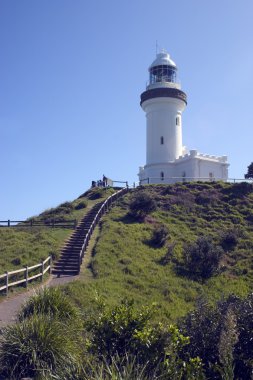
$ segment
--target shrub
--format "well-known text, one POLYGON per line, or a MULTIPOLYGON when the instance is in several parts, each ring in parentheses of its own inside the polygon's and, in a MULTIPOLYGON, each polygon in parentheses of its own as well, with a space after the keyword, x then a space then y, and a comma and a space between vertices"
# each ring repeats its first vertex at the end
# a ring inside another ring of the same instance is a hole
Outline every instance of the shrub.
POLYGON ((203 191, 199 192, 196 198, 196 202, 201 205, 206 205, 210 204, 212 205, 216 204, 219 200, 219 198, 220 194, 218 190, 214 188, 210 188, 212 189, 204 189, 203 191))
POLYGON ((79 317, 79 313, 78 309, 74 306, 65 294, 58 288, 53 288, 44 288, 40 289, 31 297, 27 301, 22 307, 18 315, 19 322, 23 320, 37 314, 42 314, 50 316, 52 318, 56 318, 62 321, 73 320, 77 321, 79 317))
POLYGON ((242 183, 236 183, 232 185, 228 188, 226 189, 225 187, 224 192, 229 194, 231 198, 242 198, 247 195, 253 192, 253 185, 250 183, 244 182, 240 182, 242 183))
POLYGON ((45 221, 45 223, 50 223, 55 220, 59 221, 63 221, 65 220, 65 216, 69 214, 73 211, 74 207, 72 203, 70 202, 65 202, 61 204, 58 207, 50 209, 45 211, 41 214, 39 215, 39 219, 45 221))
POLYGON ((185 348, 185 352, 192 356, 199 356, 203 361, 209 379, 216 379, 214 365, 215 364, 219 363, 219 352, 218 348, 221 329, 221 316, 218 310, 212 307, 203 301, 200 301, 196 309, 187 315, 181 323, 181 330, 183 334, 188 334, 190 341, 189 345, 185 348))
POLYGON ((75 210, 78 210, 83 209, 87 207, 87 203, 84 201, 79 202, 76 206, 75 204, 75 210))
POLYGON ((155 246, 156 247, 163 247, 165 244, 168 238, 168 230, 166 226, 162 224, 160 225, 156 225, 153 231, 151 239, 151 244, 155 246))
POLYGON ((0 362, 1 374, 5 378, 17 380, 26 377, 49 379, 74 379, 74 373, 78 374, 79 368, 79 355, 80 357, 79 343, 74 337, 69 334, 67 326, 44 315, 35 315, 30 318, 24 320, 3 330, 0 346, 0 362))
POLYGON ((21 258, 17 258, 19 257, 12 259, 11 262, 13 265, 17 266, 21 265, 21 258))
POLYGON ((99 314, 88 322, 88 329, 91 333, 90 348, 91 352, 97 355, 101 358, 106 357, 108 360, 112 357, 116 355, 123 357, 127 351, 131 355, 140 354, 140 350, 144 352, 149 346, 158 344, 159 331, 148 330, 148 324, 153 313, 151 308, 143 308, 140 310, 135 310, 133 301, 123 300, 120 304, 111 310, 106 308, 105 305, 101 305, 99 314), (146 340, 150 343, 146 347, 146 340))
POLYGON ((174 255, 174 249, 176 244, 177 243, 173 242, 169 244, 168 247, 166 254, 160 259, 159 263, 162 265, 166 265, 170 263, 173 259, 174 255))
POLYGON ((104 192, 103 188, 94 188, 96 189, 92 189, 89 194, 88 197, 91 200, 95 200, 103 197, 104 193, 104 192))
POLYGON ((234 230, 227 230, 229 231, 225 231, 221 234, 220 243, 221 247, 226 251, 230 251, 234 249, 236 246, 238 242, 238 232, 234 230))
POLYGON ((219 264, 223 254, 223 249, 219 246, 215 246, 212 242, 210 238, 206 237, 200 237, 195 243, 185 246, 183 252, 183 261, 181 269, 185 270, 189 276, 197 280, 204 280, 210 277, 216 273, 219 267, 219 264))
POLYGON ((156 210, 157 206, 156 203, 150 194, 145 192, 146 191, 142 191, 140 192, 139 192, 133 196, 130 202, 129 209, 130 207, 130 214, 137 219, 144 220, 145 216, 152 212, 156 210))
POLYGON ((252 328, 253 308, 253 295, 251 294, 245 299, 241 299, 233 295, 229 296, 228 299, 219 302, 213 307, 204 302, 200 302, 196 310, 188 314, 181 323, 181 332, 190 337, 190 344, 184 349, 190 357, 200 356, 203 361, 208 378, 213 379, 250 379, 252 375, 253 330, 252 328))
POLYGON ((181 334, 179 330, 173 325, 164 327, 161 323, 156 326, 151 325, 150 321, 153 314, 153 309, 149 307, 144 307, 135 310, 133 301, 123 300, 121 304, 110 310, 106 309, 104 305, 100 303, 100 312, 89 321, 87 326, 91 336, 89 343, 88 342, 90 352, 99 358, 102 363, 106 363, 107 369, 115 373, 116 377, 94 377, 104 379, 142 379, 136 376, 138 369, 147 376, 143 379, 149 379, 148 375, 154 373, 158 377, 150 377, 153 379, 159 378, 170 379, 203 379, 201 360, 197 359, 189 359, 187 356, 184 361, 180 355, 184 346, 189 343, 189 339, 181 334), (129 376, 118 376, 128 368, 130 363, 131 365, 129 376), (136 365, 134 369, 133 364, 125 361, 126 357, 131 359, 136 358, 136 365))

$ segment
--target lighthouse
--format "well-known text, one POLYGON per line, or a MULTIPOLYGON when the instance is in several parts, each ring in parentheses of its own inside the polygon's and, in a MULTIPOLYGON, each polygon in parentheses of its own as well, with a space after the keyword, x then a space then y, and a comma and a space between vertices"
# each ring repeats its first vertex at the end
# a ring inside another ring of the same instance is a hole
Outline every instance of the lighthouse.
POLYGON ((156 58, 149 68, 149 81, 145 90, 141 95, 141 99, 140 104, 146 115, 146 165, 139 168, 139 178, 141 184, 150 183, 173 183, 178 181, 215 179, 226 180, 228 175, 227 172, 228 165, 226 156, 219 157, 200 154, 196 149, 192 150, 188 153, 182 142, 182 116, 187 104, 187 98, 186 93, 181 90, 181 86, 177 78, 177 67, 175 63, 167 52, 164 50, 157 54, 156 58))

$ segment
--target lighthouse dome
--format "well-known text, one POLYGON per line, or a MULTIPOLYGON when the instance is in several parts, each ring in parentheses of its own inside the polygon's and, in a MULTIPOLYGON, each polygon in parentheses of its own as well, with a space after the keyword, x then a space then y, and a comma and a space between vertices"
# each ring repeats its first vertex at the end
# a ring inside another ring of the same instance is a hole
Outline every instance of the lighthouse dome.
POLYGON ((172 67, 176 69, 176 65, 174 61, 171 59, 169 54, 165 51, 158 53, 156 58, 151 65, 150 64, 149 70, 154 67, 159 66, 168 66, 172 67))

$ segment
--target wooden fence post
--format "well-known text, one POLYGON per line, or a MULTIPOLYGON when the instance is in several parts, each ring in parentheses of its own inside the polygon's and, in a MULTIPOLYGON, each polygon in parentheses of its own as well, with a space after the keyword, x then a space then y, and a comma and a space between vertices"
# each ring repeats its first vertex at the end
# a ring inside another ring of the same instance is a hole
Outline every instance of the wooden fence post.
POLYGON ((41 283, 43 281, 43 277, 44 267, 44 262, 45 261, 41 260, 41 283))
POLYGON ((82 261, 82 258, 80 254, 79 257, 79 271, 78 272, 80 273, 82 261))
POLYGON ((52 256, 50 253, 49 258, 49 267, 50 265, 49 270, 49 276, 51 274, 52 266, 52 256))
POLYGON ((7 223, 8 223, 8 227, 10 227, 10 220, 8 220, 7 223))
POLYGON ((26 265, 25 269, 26 267, 25 274, 25 278, 26 282, 25 285, 27 289, 28 285, 28 267, 27 265, 26 265))
POLYGON ((6 276, 6 296, 8 296, 8 282, 9 284, 8 272, 5 272, 6 276))

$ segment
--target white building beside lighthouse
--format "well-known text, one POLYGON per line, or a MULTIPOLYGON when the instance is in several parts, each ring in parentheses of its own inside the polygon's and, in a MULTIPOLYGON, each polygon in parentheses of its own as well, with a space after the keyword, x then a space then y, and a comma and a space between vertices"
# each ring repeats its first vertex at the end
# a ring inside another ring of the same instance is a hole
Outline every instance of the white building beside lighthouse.
POLYGON ((141 106, 146 114, 146 165, 139 168, 139 179, 141 184, 150 183, 172 183, 180 181, 204 180, 221 180, 226 181, 228 177, 228 167, 227 156, 220 157, 201 154, 196 150, 190 150, 188 154, 182 143, 182 114, 187 104, 187 97, 177 80, 177 67, 168 54, 164 51, 156 55, 156 58, 149 68, 150 79, 146 89, 141 95, 141 106))

